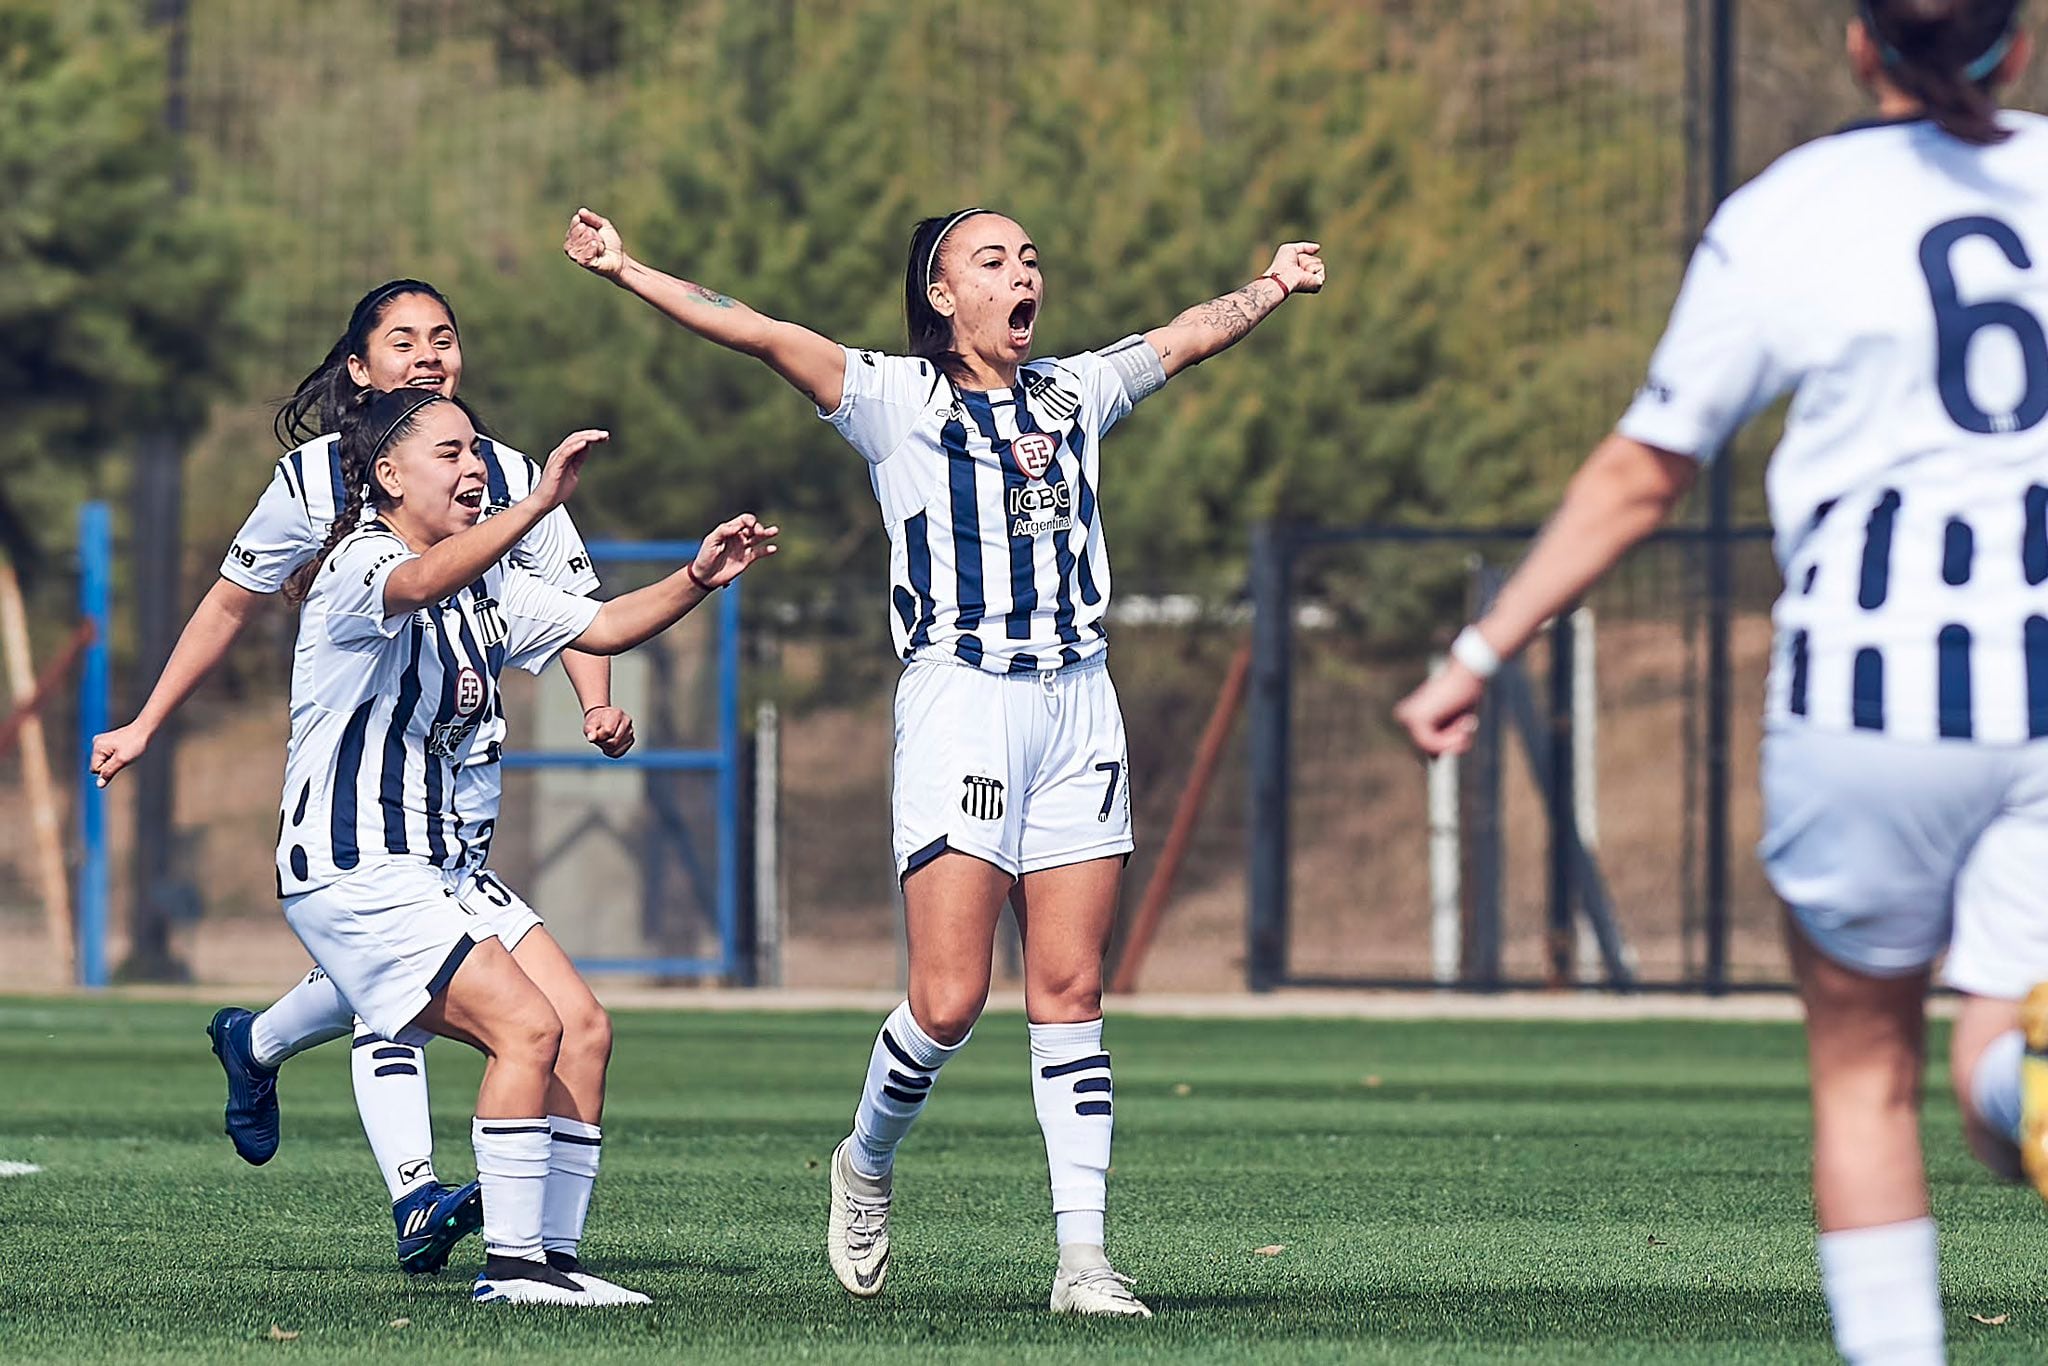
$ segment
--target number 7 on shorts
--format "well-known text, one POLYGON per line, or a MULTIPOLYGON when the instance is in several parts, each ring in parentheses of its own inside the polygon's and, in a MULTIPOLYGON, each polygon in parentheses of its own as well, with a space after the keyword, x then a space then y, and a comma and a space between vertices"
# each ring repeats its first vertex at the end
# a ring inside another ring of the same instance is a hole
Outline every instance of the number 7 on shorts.
POLYGON ((1115 797, 1122 767, 1120 762, 1112 761, 1095 765, 1095 771, 1108 773, 1109 779, 1102 804, 1098 813, 1098 822, 1107 822, 1115 797))

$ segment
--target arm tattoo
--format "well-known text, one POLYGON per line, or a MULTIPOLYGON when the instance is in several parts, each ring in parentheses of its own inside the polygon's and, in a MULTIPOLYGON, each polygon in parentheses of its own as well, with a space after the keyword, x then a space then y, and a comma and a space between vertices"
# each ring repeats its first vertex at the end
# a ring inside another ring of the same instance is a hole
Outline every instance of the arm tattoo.
POLYGON ((728 309, 736 306, 733 299, 694 282, 684 282, 684 286, 691 296, 702 302, 714 307, 728 309))
POLYGON ((1174 325, 1189 324, 1207 327, 1223 334, 1226 345, 1242 338, 1262 319, 1267 310, 1260 302, 1254 284, 1249 284, 1234 292, 1186 310, 1173 320, 1174 325))

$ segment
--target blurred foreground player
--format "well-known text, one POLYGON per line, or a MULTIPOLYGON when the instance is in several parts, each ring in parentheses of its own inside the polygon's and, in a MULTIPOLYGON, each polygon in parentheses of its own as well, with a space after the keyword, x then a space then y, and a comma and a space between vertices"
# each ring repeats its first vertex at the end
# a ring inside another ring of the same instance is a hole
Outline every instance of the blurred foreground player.
POLYGON ((1704 235, 1640 396, 1574 479, 1555 518, 1485 616, 1456 639, 1451 662, 1395 709, 1416 745, 1429 755, 1464 751, 1487 677, 1663 521, 1709 460, 1747 419, 1788 391, 1795 397, 1765 481, 1786 588, 1777 605, 1762 768, 1765 868, 1787 907, 1787 939, 1808 1022, 1820 1265, 1838 1348, 1851 1363, 1920 1366, 1945 1359, 1936 1247, 1917 1127, 1930 965, 1947 948, 1946 979, 1966 996, 1954 1033, 1953 1075, 1972 1149, 1997 1173, 2048 1187, 2048 1018, 2048 883, 2048 264, 2048 120, 1998 110, 1991 91, 2015 78, 2031 55, 2014 0, 1870 0, 1848 27, 1847 57, 1879 116, 1792 152, 1725 203, 1704 235))

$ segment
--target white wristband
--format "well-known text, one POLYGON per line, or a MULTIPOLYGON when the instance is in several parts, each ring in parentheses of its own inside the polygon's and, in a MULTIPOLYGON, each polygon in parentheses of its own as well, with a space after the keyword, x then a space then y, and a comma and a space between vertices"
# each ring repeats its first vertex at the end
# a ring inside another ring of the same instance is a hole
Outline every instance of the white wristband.
POLYGON ((1462 665, 1483 681, 1493 678, 1503 663, 1499 654, 1478 630, 1476 626, 1467 625, 1453 641, 1449 649, 1450 658, 1462 665))

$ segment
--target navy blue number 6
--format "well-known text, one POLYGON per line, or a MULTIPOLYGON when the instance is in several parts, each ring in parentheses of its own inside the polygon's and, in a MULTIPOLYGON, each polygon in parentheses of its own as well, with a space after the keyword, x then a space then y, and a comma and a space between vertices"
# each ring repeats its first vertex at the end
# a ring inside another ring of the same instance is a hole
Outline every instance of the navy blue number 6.
POLYGON ((2016 231, 2005 222, 1985 215, 1948 220, 1929 231, 1919 246, 1920 263, 1928 282, 1937 324, 1937 380, 1944 407, 1954 422, 1965 430, 1981 434, 2023 431, 2038 425, 2048 413, 2048 338, 2039 319, 2023 305, 2006 299, 1964 303, 1958 295, 1950 258, 1955 245, 1968 238, 1983 237, 1999 248, 2013 267, 2030 270, 2031 260, 2016 231), (1969 347, 1978 332, 1990 327, 2009 330, 2022 351, 2026 376, 2026 389, 2012 413, 1990 414, 1980 407, 1970 392, 1967 365, 1969 347))

